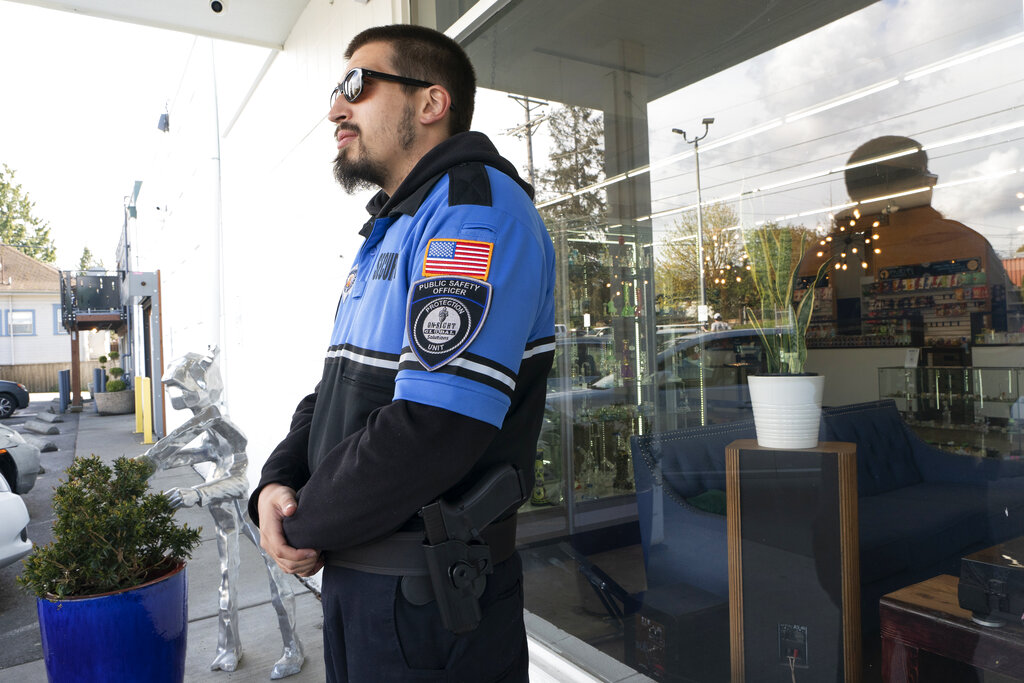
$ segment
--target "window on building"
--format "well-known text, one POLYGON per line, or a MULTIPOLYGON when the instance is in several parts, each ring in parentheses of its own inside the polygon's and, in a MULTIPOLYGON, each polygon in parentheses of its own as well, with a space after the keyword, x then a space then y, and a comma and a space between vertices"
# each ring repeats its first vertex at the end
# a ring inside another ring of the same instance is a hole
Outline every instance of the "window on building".
POLYGON ((10 334, 14 336, 31 336, 35 334, 35 311, 31 310, 11 310, 8 315, 8 329, 10 334))
POLYGON ((53 304, 52 307, 53 335, 64 335, 68 333, 63 326, 62 315, 62 306, 59 304, 53 304))

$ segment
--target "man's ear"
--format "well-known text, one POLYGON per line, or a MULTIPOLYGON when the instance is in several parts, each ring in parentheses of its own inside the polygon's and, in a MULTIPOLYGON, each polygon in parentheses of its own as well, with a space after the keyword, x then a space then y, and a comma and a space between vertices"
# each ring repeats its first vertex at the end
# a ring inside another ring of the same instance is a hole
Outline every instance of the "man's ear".
POLYGON ((430 125, 438 122, 445 118, 451 107, 451 97, 447 90, 439 85, 435 85, 424 89, 422 94, 420 112, 420 122, 424 125, 430 125))

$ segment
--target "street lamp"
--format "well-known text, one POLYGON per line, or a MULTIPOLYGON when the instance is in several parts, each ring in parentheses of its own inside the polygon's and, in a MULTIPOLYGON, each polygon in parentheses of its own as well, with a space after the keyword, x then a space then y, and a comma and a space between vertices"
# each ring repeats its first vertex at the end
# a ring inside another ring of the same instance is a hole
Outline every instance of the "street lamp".
MULTIPOLYGON (((702 202, 699 163, 699 142, 708 135, 710 125, 714 123, 714 118, 707 117, 702 120, 704 127, 703 134, 691 140, 683 130, 673 127, 672 132, 683 136, 685 142, 694 146, 696 169, 697 207, 698 226, 697 235, 698 260, 699 264, 699 295, 698 322, 703 324, 707 323, 709 317, 706 301, 704 274, 703 233, 702 202)), ((700 360, 698 377, 700 404, 700 420, 702 426, 706 424, 706 404, 704 374, 705 360, 703 342, 701 339, 698 343, 700 351, 700 360)))
POLYGON ((685 142, 694 146, 696 170, 697 212, 698 224, 697 239, 699 270, 699 297, 698 322, 706 323, 708 319, 708 312, 706 301, 704 274, 703 233, 702 202, 699 163, 699 142, 708 136, 709 127, 716 120, 712 117, 708 117, 701 120, 705 128, 703 134, 692 139, 688 138, 686 132, 678 128, 673 128, 672 132, 683 136, 685 142))

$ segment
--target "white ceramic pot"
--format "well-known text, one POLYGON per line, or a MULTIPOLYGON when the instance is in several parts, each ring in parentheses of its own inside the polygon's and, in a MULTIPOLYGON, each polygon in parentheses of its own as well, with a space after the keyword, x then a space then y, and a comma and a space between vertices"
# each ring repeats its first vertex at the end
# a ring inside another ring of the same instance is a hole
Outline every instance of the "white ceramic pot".
POLYGON ((757 439, 759 446, 769 448, 793 449, 812 448, 818 444, 819 424, 824 384, 824 375, 750 375, 748 379, 757 439))

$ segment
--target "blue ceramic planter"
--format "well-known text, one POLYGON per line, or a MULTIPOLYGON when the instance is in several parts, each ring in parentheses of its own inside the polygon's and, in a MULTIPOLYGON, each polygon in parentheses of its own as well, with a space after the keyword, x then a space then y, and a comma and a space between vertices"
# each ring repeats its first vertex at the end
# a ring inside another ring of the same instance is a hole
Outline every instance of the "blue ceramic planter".
POLYGON ((46 670, 51 683, 108 683, 112 681, 145 681, 149 683, 181 683, 184 678, 187 632, 187 574, 183 563, 172 573, 136 588, 99 596, 51 601, 39 597, 37 605, 46 670))

